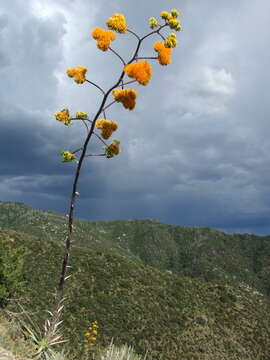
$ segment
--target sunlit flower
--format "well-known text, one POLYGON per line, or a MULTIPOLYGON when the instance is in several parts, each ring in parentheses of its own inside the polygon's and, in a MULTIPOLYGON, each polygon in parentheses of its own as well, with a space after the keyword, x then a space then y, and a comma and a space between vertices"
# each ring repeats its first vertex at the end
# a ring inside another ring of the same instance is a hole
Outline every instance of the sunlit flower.
POLYGON ((67 75, 70 77, 74 78, 74 81, 79 84, 80 84, 84 83, 86 79, 85 77, 86 71, 87 73, 87 68, 84 66, 80 66, 73 68, 69 68, 67 71, 67 75))
POLYGON ((55 113, 55 116, 56 120, 60 121, 61 122, 65 125, 69 125, 71 122, 71 118, 69 112, 69 110, 68 109, 64 109, 60 111, 55 113))
POLYGON ((150 64, 146 61, 140 61, 138 62, 126 65, 124 68, 125 73, 130 77, 136 79, 139 83, 143 85, 147 85, 152 75, 152 68, 150 64))
POLYGON ((105 152, 107 158, 111 158, 116 155, 117 155, 121 152, 120 145, 120 141, 116 140, 114 140, 109 146, 105 146, 104 148, 104 152, 105 152))
POLYGON ((109 30, 101 29, 103 28, 96 27, 92 32, 92 36, 96 41, 97 39, 97 46, 100 50, 105 51, 107 51, 110 45, 111 41, 116 39, 116 35, 113 31, 109 30))
POLYGON ((69 162, 75 159, 75 155, 71 153, 70 152, 65 150, 66 151, 63 151, 60 153, 61 157, 61 161, 64 162, 69 162))
POLYGON ((171 58, 170 56, 172 52, 172 49, 170 48, 165 47, 164 43, 162 42, 156 42, 153 47, 156 52, 158 52, 158 60, 161 65, 167 65, 171 62, 171 58))
POLYGON ((133 89, 114 89, 112 92, 115 100, 122 103, 124 107, 130 110, 134 109, 136 102, 137 92, 133 89))
POLYGON ((161 18, 165 19, 163 20, 168 20, 172 19, 173 15, 166 11, 164 11, 160 13, 161 18))
POLYGON ((121 14, 114 14, 112 17, 108 18, 106 23, 109 28, 119 33, 125 33, 127 29, 127 26, 125 16, 121 14))

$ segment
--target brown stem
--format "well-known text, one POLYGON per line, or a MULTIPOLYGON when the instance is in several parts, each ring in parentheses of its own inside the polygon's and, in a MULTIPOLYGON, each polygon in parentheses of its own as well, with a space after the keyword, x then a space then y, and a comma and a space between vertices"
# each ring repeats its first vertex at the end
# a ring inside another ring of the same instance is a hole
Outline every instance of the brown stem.
POLYGON ((135 60, 142 59, 158 59, 158 57, 136 57, 135 60))
POLYGON ((106 154, 104 153, 100 154, 86 154, 85 157, 89 157, 98 156, 106 156, 106 154))
POLYGON ((103 111, 110 107, 112 105, 117 101, 115 100, 109 104, 105 107, 104 106, 103 111))
POLYGON ((158 30, 157 34, 158 32, 158 36, 159 34, 164 41, 165 39, 165 38, 158 30))
MULTIPOLYGON (((64 286, 66 278, 67 271, 71 245, 72 240, 74 216, 74 209, 76 200, 76 196, 78 196, 77 187, 81 169, 83 161, 86 156, 86 151, 90 140, 94 132, 96 122, 102 111, 104 111, 104 106, 108 97, 112 90, 118 87, 122 81, 125 74, 123 70, 117 82, 105 93, 100 87, 93 83, 89 81, 87 81, 100 89, 104 95, 99 108, 91 124, 91 127, 88 133, 84 143, 82 147, 82 151, 76 168, 72 189, 68 218, 68 233, 66 238, 64 251, 60 275, 55 302, 55 311, 59 308, 60 304, 63 299, 64 295, 64 286)), ((134 54, 128 64, 132 63, 136 57, 139 50, 141 44, 143 40, 152 34, 157 33, 158 29, 138 40, 138 43, 134 54)), ((167 25, 165 24, 163 27, 167 25)), ((161 26, 159 30, 162 28, 161 26)))
POLYGON ((97 134, 98 133, 93 132, 93 133, 103 144, 107 146, 107 144, 103 139, 102 137, 97 134))
POLYGON ((82 119, 82 121, 84 124, 86 128, 87 132, 89 132, 89 129, 87 124, 85 120, 86 119, 82 119))
POLYGON ((139 36, 134 32, 132 30, 128 29, 127 28, 127 32, 129 32, 135 36, 138 40, 140 40, 139 36))
POLYGON ((121 83, 123 84, 120 86, 124 86, 132 83, 137 82, 137 80, 132 80, 125 83, 121 83))
POLYGON ((71 153, 74 154, 82 150, 82 148, 80 148, 76 150, 71 153))

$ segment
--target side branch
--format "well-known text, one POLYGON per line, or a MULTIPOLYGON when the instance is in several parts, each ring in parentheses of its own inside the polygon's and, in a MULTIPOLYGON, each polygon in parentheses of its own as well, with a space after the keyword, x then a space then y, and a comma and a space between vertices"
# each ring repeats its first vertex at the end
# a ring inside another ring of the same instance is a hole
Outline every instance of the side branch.
POLYGON ((106 154, 104 153, 100 154, 86 154, 85 157, 89 157, 100 156, 106 156, 106 154))
POLYGON ((86 81, 99 89, 103 94, 104 95, 105 95, 105 91, 99 86, 93 82, 86 79, 86 81))
POLYGON ((142 59, 158 59, 158 57, 136 57, 135 60, 142 59))
POLYGON ((132 30, 128 29, 127 28, 127 32, 129 32, 135 36, 138 40, 140 40, 139 36, 134 32, 132 30))
POLYGON ((113 101, 105 107, 101 110, 103 111, 106 110, 108 108, 116 102, 116 100, 113 101))
POLYGON ((110 50, 120 59, 124 66, 126 65, 126 64, 122 57, 114 50, 110 47, 109 46, 109 50, 110 50))

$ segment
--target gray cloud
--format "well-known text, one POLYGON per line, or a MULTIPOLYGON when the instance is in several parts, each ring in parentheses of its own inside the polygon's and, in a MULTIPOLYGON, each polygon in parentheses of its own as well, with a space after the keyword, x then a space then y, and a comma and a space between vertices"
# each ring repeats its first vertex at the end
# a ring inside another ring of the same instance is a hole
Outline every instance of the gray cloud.
MULTIPOLYGON (((123 153, 115 159, 94 158, 85 163, 80 184, 80 195, 77 216, 91 219, 154 218, 169 223, 184 225, 210 226, 232 232, 238 231, 265 234, 270 232, 268 224, 269 206, 269 144, 267 134, 269 130, 269 51, 266 45, 269 41, 268 29, 270 4, 266 0, 260 1, 260 7, 252 1, 209 2, 182 1, 181 8, 184 30, 178 36, 180 44, 174 51, 172 64, 163 67, 153 62, 153 78, 147 87, 135 87, 139 94, 136 109, 132 112, 122 109, 121 104, 115 104, 107 113, 108 118, 119 121, 119 129, 114 137, 121 139, 123 153)), ((2 200, 23 201, 35 207, 66 212, 74 165, 59 163, 59 151, 65 148, 74 149, 80 146, 84 130, 77 123, 68 128, 54 120, 53 112, 67 107, 73 112, 84 109, 93 117, 101 99, 98 90, 87 85, 77 85, 64 73, 68 67, 83 65, 88 67, 87 77, 106 89, 114 83, 122 68, 121 62, 111 53, 100 52, 90 34, 94 27, 103 26, 108 17, 117 12, 124 13, 130 27, 141 35, 148 32, 147 22, 150 16, 157 16, 162 11, 177 7, 175 1, 168 0, 165 7, 160 0, 153 2, 138 1, 134 3, 121 0, 110 2, 36 0, 23 5, 19 0, 3 6, 0 15, 0 76, 0 118, 1 122, 0 145, 2 154, 0 195, 2 200)), ((137 41, 127 35, 119 35, 111 45, 128 60, 137 41)), ((151 55, 154 38, 145 43, 142 54, 151 55)), ((90 152, 101 151, 97 141, 90 144, 90 152)))

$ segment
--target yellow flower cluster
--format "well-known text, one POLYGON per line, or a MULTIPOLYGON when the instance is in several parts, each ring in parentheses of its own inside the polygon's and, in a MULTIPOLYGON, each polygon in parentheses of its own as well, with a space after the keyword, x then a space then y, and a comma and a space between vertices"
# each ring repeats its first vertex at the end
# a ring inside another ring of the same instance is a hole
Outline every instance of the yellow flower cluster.
POLYGON ((124 107, 130 110, 134 109, 136 102, 137 92, 133 89, 114 89, 112 92, 115 100, 122 103, 124 107))
POLYGON ((119 33, 125 33, 127 29, 127 26, 125 16, 121 14, 115 13, 112 17, 108 18, 106 23, 109 28, 119 33))
POLYGON ((175 46, 179 43, 178 42, 176 38, 176 34, 172 33, 170 33, 165 40, 165 42, 164 43, 167 48, 172 48, 177 47, 175 46))
POLYGON ((97 330, 99 326, 97 321, 95 321, 91 323, 91 325, 84 334, 86 339, 84 340, 85 344, 85 345, 90 347, 95 345, 95 342, 97 338, 97 330))
POLYGON ((112 134, 113 132, 117 130, 118 126, 117 122, 115 121, 104 119, 98 119, 95 124, 96 128, 101 129, 101 135, 104 139, 108 139, 112 134))
POLYGON ((172 9, 170 13, 166 11, 161 12, 160 14, 161 18, 162 18, 167 21, 169 26, 172 29, 176 29, 174 30, 179 31, 183 28, 182 27, 179 20, 176 18, 179 16, 179 12, 175 9, 172 9))
POLYGON ((74 81, 79 84, 80 84, 84 83, 86 79, 85 80, 85 75, 87 71, 87 68, 83 66, 79 66, 74 68, 69 68, 67 71, 67 75, 70 77, 74 78, 74 81))
POLYGON ((135 63, 129 64, 124 67, 124 72, 130 77, 136 79, 139 83, 143 85, 147 85, 152 75, 152 68, 150 64, 146 61, 140 61, 135 63))
POLYGON ((158 60, 161 65, 167 65, 171 62, 171 58, 170 56, 172 52, 172 48, 165 47, 164 43, 162 42, 156 42, 153 47, 156 52, 158 52, 158 60))
POLYGON ((170 12, 164 11, 160 13, 160 17, 165 20, 169 20, 173 18, 172 14, 168 13, 170 12))
POLYGON ((92 36, 96 41, 97 39, 97 46, 100 50, 105 51, 107 51, 110 45, 110 43, 111 41, 116 39, 116 36, 114 32, 110 30, 107 30, 97 27, 92 31, 92 36))
POLYGON ((151 29, 153 29, 157 27, 158 27, 158 23, 156 19, 157 18, 151 17, 149 19, 149 25, 151 29))
POLYGON ((85 112, 81 111, 77 111, 76 114, 76 118, 81 119, 86 119, 90 116, 85 112))
POLYGON ((120 145, 120 141, 116 140, 114 140, 109 146, 105 146, 104 149, 107 158, 111 158, 116 155, 117 155, 121 152, 120 145))
POLYGON ((69 112, 69 110, 68 109, 64 109, 54 114, 56 119, 57 120, 61 122, 65 125, 69 125, 71 122, 71 118, 69 112))
POLYGON ((63 151, 60 153, 61 157, 61 161, 64 162, 69 162, 75 159, 75 155, 71 153, 68 151, 63 151))

